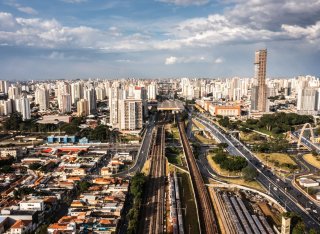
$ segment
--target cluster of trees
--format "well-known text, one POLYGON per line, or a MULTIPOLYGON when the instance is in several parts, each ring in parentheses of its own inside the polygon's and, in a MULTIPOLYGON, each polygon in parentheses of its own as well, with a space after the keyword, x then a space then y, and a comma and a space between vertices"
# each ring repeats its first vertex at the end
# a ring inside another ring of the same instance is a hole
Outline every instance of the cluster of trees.
POLYGON ((255 179, 258 175, 258 174, 257 170, 253 167, 249 165, 246 166, 246 167, 242 169, 243 177, 245 181, 251 181, 255 180, 255 179))
POLYGON ((38 170, 41 166, 42 168, 42 164, 36 162, 31 164, 30 163, 29 168, 31 170, 38 170))
POLYGON ((78 134, 79 137, 86 137, 90 140, 99 141, 103 142, 104 141, 110 140, 111 141, 117 141, 119 137, 119 132, 117 131, 111 131, 111 130, 108 126, 104 125, 100 125, 93 129, 91 128, 82 129, 78 134))
POLYGON ((212 158, 215 162, 215 163, 219 164, 221 168, 230 171, 240 171, 247 166, 247 162, 246 159, 240 156, 231 156, 227 154, 228 153, 222 151, 218 151, 212 158))
POLYGON ((132 178, 129 192, 131 209, 129 211, 127 215, 128 225, 127 234, 132 234, 137 233, 139 219, 139 215, 141 206, 142 197, 146 180, 146 176, 142 173, 136 173, 132 178))
POLYGON ((166 150, 166 154, 172 154, 177 155, 181 153, 181 150, 179 148, 173 147, 167 147, 166 150))
POLYGON ((264 129, 268 131, 270 131, 275 134, 279 134, 283 133, 287 131, 293 130, 293 126, 307 123, 311 123, 314 121, 313 120, 312 116, 308 115, 299 115, 295 113, 288 113, 279 112, 281 113, 267 114, 263 115, 260 119, 260 120, 253 119, 249 119, 243 124, 241 125, 245 128, 256 129, 264 129))
POLYGON ((294 126, 313 122, 312 116, 308 115, 299 115, 295 113, 286 113, 281 112, 277 113, 271 114, 266 114, 261 117, 260 120, 254 119, 249 119, 245 122, 235 121, 237 122, 230 121, 229 117, 217 116, 218 123, 222 126, 227 128, 231 130, 235 130, 238 129, 246 132, 251 131, 247 129, 255 129, 259 130, 263 129, 271 132, 275 134, 280 134, 294 129, 294 126))
POLYGON ((31 194, 35 195, 36 196, 45 196, 50 195, 52 194, 48 191, 40 191, 33 189, 35 188, 27 187, 21 187, 21 188, 14 190, 13 194, 14 194, 15 199, 21 199, 25 196, 31 194))
POLYGON ((259 144, 257 144, 253 146, 253 150, 257 152, 267 153, 282 152, 286 152, 287 150, 290 146, 289 142, 285 139, 280 137, 279 138, 273 139, 269 141, 265 141, 259 144))
POLYGON ((91 183, 85 180, 81 180, 83 181, 79 181, 76 186, 77 186, 77 188, 80 194, 81 193, 82 193, 88 190, 92 185, 91 183))
POLYGON ((10 156, 11 157, 3 158, 0 160, 0 173, 9 173, 14 171, 14 169, 10 166, 13 164, 14 160, 14 158, 10 156))
POLYGON ((17 112, 13 112, 3 123, 3 126, 4 130, 20 130, 20 124, 23 123, 22 117, 21 113, 17 112))
POLYGON ((234 130, 238 129, 239 123, 240 122, 234 122, 230 121, 229 117, 225 116, 226 117, 220 116, 216 116, 220 119, 218 121, 219 125, 223 126, 223 127, 231 129, 229 130, 234 130))

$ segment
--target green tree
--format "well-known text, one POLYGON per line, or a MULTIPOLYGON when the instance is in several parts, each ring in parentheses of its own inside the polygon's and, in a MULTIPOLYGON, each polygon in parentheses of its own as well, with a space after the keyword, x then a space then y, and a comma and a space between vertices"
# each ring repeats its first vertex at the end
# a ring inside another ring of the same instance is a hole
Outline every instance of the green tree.
POLYGON ((40 169, 39 168, 43 165, 41 164, 36 162, 34 163, 33 163, 29 165, 29 169, 34 170, 40 169))
POLYGON ((9 165, 5 165, 1 167, 0 170, 1 173, 10 173, 14 172, 14 169, 9 165))
POLYGON ((226 143, 220 143, 216 146, 218 146, 218 148, 224 149, 228 147, 228 144, 226 143))
POLYGON ((4 129, 7 130, 20 130, 20 124, 23 122, 21 113, 17 112, 13 112, 5 121, 3 124, 4 129))
POLYGON ((249 165, 245 167, 245 169, 244 167, 242 171, 244 180, 247 181, 253 181, 258 175, 257 170, 253 167, 249 165))
POLYGON ((306 232, 305 228, 305 224, 301 221, 299 221, 294 227, 292 230, 292 234, 305 234, 306 232))
POLYGON ((91 183, 87 181, 83 180, 83 181, 78 182, 77 186, 80 192, 81 193, 88 190, 89 188, 90 186, 91 188, 91 183))

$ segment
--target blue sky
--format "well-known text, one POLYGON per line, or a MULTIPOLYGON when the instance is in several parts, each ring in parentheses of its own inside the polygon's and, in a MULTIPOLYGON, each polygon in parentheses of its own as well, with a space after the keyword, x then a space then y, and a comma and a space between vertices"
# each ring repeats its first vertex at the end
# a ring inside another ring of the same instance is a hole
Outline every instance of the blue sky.
POLYGON ((268 77, 287 77, 310 74, 318 76, 320 68, 319 64, 320 54, 320 0, 152 0, 0 0, 0 79, 17 80, 73 78, 124 78, 128 77, 145 78, 188 77, 229 77, 234 76, 253 77, 253 56, 256 49, 268 48, 268 77))

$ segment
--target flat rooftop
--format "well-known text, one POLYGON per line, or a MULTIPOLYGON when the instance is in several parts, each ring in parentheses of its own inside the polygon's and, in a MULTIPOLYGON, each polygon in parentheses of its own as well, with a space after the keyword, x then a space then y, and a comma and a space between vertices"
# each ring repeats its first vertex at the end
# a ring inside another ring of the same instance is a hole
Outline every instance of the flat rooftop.
POLYGON ((160 110, 173 110, 180 111, 184 110, 184 103, 182 101, 178 100, 165 100, 164 102, 158 103, 158 105, 157 109, 160 110))

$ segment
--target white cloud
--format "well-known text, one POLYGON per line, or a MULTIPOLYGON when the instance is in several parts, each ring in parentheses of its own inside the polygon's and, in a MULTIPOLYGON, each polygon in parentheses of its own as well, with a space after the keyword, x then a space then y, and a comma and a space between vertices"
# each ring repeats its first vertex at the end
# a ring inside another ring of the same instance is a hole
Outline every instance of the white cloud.
POLYGON ((296 39, 302 38, 306 39, 310 42, 314 42, 320 39, 320 22, 319 20, 316 24, 305 27, 303 27, 296 25, 285 25, 287 24, 282 25, 282 29, 287 32, 288 35, 293 38, 298 38, 296 39))
POLYGON ((214 61, 215 64, 219 64, 224 62, 223 58, 216 58, 214 61))
POLYGON ((8 0, 8 1, 4 3, 6 4, 17 9, 19 11, 27 14, 34 15, 38 14, 38 12, 34 9, 33 8, 28 6, 24 6, 18 3, 14 0, 8 0))
POLYGON ((165 65, 171 65, 181 63, 192 63, 207 62, 207 60, 204 56, 194 57, 180 57, 170 56, 165 59, 165 65))
MULTIPOLYGON (((301 20, 305 25, 291 23, 297 18, 308 16, 307 12, 313 16, 318 12, 318 3, 314 0, 306 0, 314 5, 314 9, 308 5, 306 8, 300 9, 293 3, 301 4, 296 0, 288 0, 284 6, 279 6, 278 0, 271 0, 264 4, 259 0, 224 0, 233 2, 233 6, 227 9, 224 14, 215 14, 205 17, 193 18, 170 24, 166 23, 161 29, 150 26, 142 26, 137 23, 119 27, 111 26, 106 30, 80 25, 76 27, 70 27, 63 25, 55 19, 29 18, 15 18, 11 13, 0 12, 0 43, 4 45, 10 45, 29 46, 43 48, 51 48, 59 50, 64 48, 83 49, 91 49, 103 52, 133 52, 163 50, 179 51, 184 48, 210 48, 219 44, 250 44, 289 40, 305 40, 312 44, 320 38, 319 28, 320 23, 306 24, 310 21, 301 20), (288 13, 288 18, 278 12, 276 7, 288 13), (160 40, 157 35, 163 34, 160 40), (131 30, 126 30, 127 26, 131 30)), ((198 1, 184 0, 161 0, 178 4, 199 4, 207 1, 202 0, 198 1)), ((187 58, 173 57, 165 64, 188 62, 187 58)), ((64 0, 75 3, 84 0, 64 0)))
POLYGON ((0 30, 6 31, 10 31, 14 29, 16 25, 16 21, 12 15, 12 14, 5 12, 0 12, 0 30))
POLYGON ((27 7, 21 6, 16 8, 18 9, 18 10, 24 13, 30 14, 34 15, 39 13, 34 9, 30 7, 27 7))
POLYGON ((158 0, 159 2, 163 2, 172 4, 180 6, 199 5, 198 6, 207 4, 210 1, 208 0, 158 0))
POLYGON ((171 65, 176 63, 178 59, 177 57, 172 56, 167 58, 166 57, 165 64, 167 65, 171 65))

